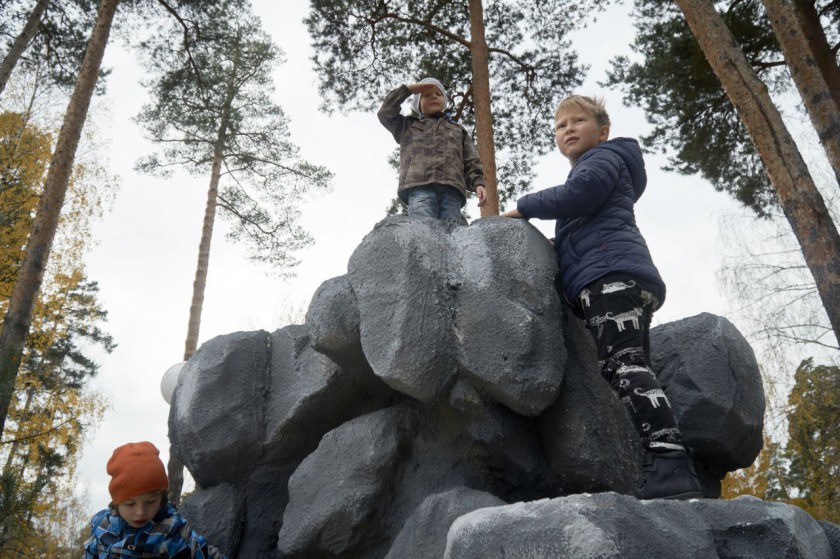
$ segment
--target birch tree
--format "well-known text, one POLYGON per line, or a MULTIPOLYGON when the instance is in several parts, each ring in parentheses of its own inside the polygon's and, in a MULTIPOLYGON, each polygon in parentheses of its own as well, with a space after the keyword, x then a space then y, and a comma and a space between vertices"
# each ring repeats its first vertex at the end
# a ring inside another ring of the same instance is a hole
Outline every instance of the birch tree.
MULTIPOLYGON (((59 254, 51 258, 42 287, 35 302, 0 449, 0 557, 37 556, 57 556, 52 545, 42 546, 41 541, 48 539, 54 544, 68 539, 54 534, 45 539, 45 526, 68 528, 60 519, 67 518, 66 504, 73 500, 73 476, 81 451, 81 445, 92 424, 99 423, 105 402, 85 391, 88 381, 97 373, 99 366, 89 355, 90 349, 97 346, 108 353, 114 348, 113 339, 99 327, 107 315, 97 299, 98 287, 85 277, 82 265, 83 246, 89 239, 91 220, 100 214, 103 199, 108 199, 111 185, 97 173, 95 162, 86 161, 75 166, 68 199, 58 227, 55 247, 59 254)), ((7 112, 0 115, 0 260, 2 267, 0 278, 0 310, 8 306, 12 286, 21 266, 21 247, 26 244, 45 173, 50 161, 51 135, 36 127, 31 115, 7 112)))
POLYGON ((102 60, 119 0, 103 0, 100 5, 94 29, 58 136, 31 233, 28 239, 25 256, 5 315, 0 333, 0 435, 2 435, 10 403, 14 390, 26 336, 30 326, 35 298, 41 285, 73 164, 76 151, 101 65, 102 60))

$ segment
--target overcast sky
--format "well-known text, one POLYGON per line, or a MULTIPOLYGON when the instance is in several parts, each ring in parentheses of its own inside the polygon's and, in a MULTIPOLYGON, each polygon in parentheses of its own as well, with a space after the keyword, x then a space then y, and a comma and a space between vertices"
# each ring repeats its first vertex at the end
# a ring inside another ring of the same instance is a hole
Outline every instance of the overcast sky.
MULTIPOLYGON (((89 277, 99 282, 102 302, 110 314, 106 327, 119 345, 113 353, 101 357, 102 368, 92 387, 109 398, 110 408, 86 449, 80 465, 80 489, 90 496, 90 514, 108 504, 106 462, 116 445, 147 439, 160 447, 165 463, 168 458, 167 406, 160 393, 160 380, 166 369, 182 359, 209 173, 198 179, 180 173, 168 181, 137 174, 132 169, 137 158, 153 150, 132 120, 147 96, 137 81, 143 76, 133 57, 113 41, 106 53, 104 64, 112 70, 104 103, 110 112, 110 167, 122 180, 112 211, 95 228, 96 243, 87 260, 89 277)), ((396 191, 396 175, 386 162, 395 145, 391 136, 379 123, 374 112, 327 115, 318 111, 319 99, 315 76, 311 69, 309 38, 302 22, 310 3, 303 0, 253 1, 266 29, 286 53, 287 61, 276 71, 277 101, 290 117, 292 138, 309 161, 327 166, 336 174, 331 191, 305 200, 301 220, 316 242, 300 254, 301 264, 294 279, 281 282, 247 260, 242 248, 225 239, 225 221, 216 219, 199 342, 237 330, 275 330, 302 316, 314 292, 323 281, 345 273, 349 256, 384 213, 396 191)), ((700 179, 662 172, 663 157, 647 156, 649 187, 637 207, 637 220, 668 287, 667 302, 654 318, 654 325, 705 312, 728 315, 727 302, 718 291, 714 277, 722 255, 717 234, 719 216, 736 210, 736 204, 700 179)), ((609 58, 628 52, 633 36, 632 21, 621 6, 601 17, 597 25, 573 35, 581 60, 591 65, 591 73, 579 93, 605 95, 613 123, 611 136, 639 136, 649 130, 641 110, 622 106, 620 94, 599 89, 609 58)), ((569 164, 556 152, 541 158, 534 190, 563 182, 569 164)), ((552 222, 531 222, 551 237, 552 222)), ((546 115, 546 134, 551 134, 551 115, 546 115)), ((471 216, 480 215, 473 205, 471 216)))

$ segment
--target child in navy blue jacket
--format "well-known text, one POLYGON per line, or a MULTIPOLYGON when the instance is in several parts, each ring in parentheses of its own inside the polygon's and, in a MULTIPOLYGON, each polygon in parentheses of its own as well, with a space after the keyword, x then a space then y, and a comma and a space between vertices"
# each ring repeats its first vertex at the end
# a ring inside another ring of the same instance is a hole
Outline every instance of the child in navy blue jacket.
POLYGON ((610 122, 602 100, 576 95, 562 100, 555 111, 555 138, 560 152, 570 161, 572 168, 564 184, 524 196, 518 200, 516 209, 505 212, 503 216, 556 220, 554 247, 558 257, 563 295, 576 313, 583 318, 596 343, 602 373, 630 412, 641 438, 645 453, 640 493, 643 498, 692 498, 702 496, 690 458, 682 444, 674 413, 650 365, 649 331, 652 314, 664 301, 666 288, 635 221, 634 204, 644 192, 647 180, 641 151, 636 140, 627 138, 609 139, 610 122))

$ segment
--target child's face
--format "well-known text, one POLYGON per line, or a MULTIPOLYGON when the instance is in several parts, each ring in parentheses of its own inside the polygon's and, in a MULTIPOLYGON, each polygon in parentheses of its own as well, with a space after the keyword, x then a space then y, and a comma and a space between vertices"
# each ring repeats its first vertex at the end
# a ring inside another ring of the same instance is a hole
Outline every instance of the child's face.
POLYGON ((122 502, 117 505, 119 515, 134 528, 140 528, 148 522, 152 520, 160 507, 162 500, 162 495, 161 491, 155 491, 135 496, 122 502))
POLYGON ((573 104, 559 110, 556 116, 555 125, 555 136, 557 145, 561 153, 574 165, 580 156, 593 147, 609 138, 609 126, 599 125, 594 116, 585 108, 573 104))
POLYGON ((444 97, 442 92, 438 88, 434 88, 434 93, 422 95, 420 99, 420 109, 423 114, 430 115, 444 111, 444 97))

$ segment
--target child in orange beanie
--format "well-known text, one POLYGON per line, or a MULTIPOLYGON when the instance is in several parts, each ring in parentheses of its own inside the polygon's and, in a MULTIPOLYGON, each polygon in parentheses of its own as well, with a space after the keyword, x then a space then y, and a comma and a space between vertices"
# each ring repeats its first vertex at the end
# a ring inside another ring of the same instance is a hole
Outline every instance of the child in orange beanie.
POLYGON ((225 559, 215 547, 207 545, 203 537, 192 530, 167 499, 168 479, 157 448, 149 442, 127 443, 115 449, 107 465, 107 473, 112 476, 109 489, 112 500, 108 508, 97 513, 91 520, 91 536, 85 543, 85 559, 106 559, 130 557, 156 557, 174 559, 225 559))

